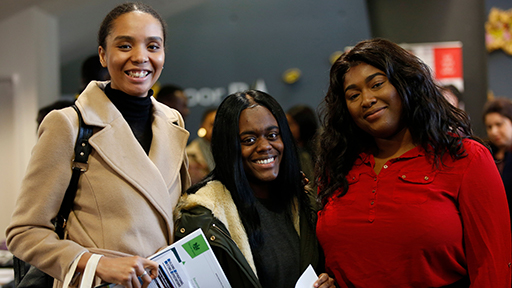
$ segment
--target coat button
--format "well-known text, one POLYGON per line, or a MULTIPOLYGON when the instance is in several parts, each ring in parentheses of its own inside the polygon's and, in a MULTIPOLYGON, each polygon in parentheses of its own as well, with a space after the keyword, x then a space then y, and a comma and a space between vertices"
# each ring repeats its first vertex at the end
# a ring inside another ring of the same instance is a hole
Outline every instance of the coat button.
POLYGON ((186 229, 185 231, 185 228, 181 228, 180 231, 181 233, 185 233, 186 229))
POLYGON ((212 241, 214 241, 216 239, 215 236, 211 236, 210 239, 212 241))
POLYGON ((406 177, 406 175, 402 175, 401 178, 405 179, 406 177))
POLYGON ((426 176, 423 178, 427 181, 430 179, 428 178, 430 177, 426 176))

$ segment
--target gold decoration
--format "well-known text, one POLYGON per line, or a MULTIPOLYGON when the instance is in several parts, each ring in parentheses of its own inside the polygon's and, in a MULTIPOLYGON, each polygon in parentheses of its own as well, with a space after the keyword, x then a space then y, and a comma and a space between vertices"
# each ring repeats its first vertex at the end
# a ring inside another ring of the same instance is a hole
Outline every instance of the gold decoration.
POLYGON ((297 68, 293 68, 286 70, 283 74, 282 78, 284 82, 288 84, 292 84, 296 82, 300 79, 301 75, 301 70, 297 68))
POLYGON ((207 130, 203 127, 202 127, 198 129, 197 133, 198 137, 202 138, 206 136, 207 132, 207 130))
POLYGON ((503 10, 492 7, 489 14, 488 20, 485 24, 486 34, 486 47, 489 53, 500 48, 507 53, 512 55, 512 9, 507 10, 503 10))
POLYGON ((157 81, 152 87, 151 89, 153 90, 153 94, 156 99, 158 96, 158 94, 161 88, 161 85, 159 81, 157 81))
POLYGON ((343 51, 336 51, 334 52, 330 55, 329 60, 331 64, 331 65, 335 63, 335 62, 343 53, 343 51))
POLYGON ((492 90, 489 90, 487 94, 487 100, 490 101, 494 100, 496 98, 492 90))

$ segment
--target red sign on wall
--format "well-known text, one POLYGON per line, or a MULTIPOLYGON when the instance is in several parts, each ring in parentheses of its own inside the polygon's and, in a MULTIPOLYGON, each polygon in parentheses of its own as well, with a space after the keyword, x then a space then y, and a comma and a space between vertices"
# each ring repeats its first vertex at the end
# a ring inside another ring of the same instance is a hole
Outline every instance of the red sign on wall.
POLYGON ((446 47, 441 48, 433 48, 434 56, 434 61, 436 78, 440 80, 448 78, 462 78, 463 73, 462 70, 462 49, 458 47, 452 47, 450 48, 446 47))
POLYGON ((463 92, 464 90, 463 75, 462 42, 456 41, 451 42, 421 43, 410 44, 408 43, 399 44, 404 48, 410 51, 417 56, 431 68, 434 76, 440 85, 453 85, 463 92))

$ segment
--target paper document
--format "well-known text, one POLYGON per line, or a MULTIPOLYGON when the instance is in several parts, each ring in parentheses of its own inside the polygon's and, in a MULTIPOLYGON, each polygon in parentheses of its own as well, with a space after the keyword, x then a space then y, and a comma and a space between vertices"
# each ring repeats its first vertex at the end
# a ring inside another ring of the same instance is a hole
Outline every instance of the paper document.
POLYGON ((312 288, 314 283, 318 278, 317 274, 316 273, 311 265, 309 265, 305 271, 303 273, 296 283, 295 288, 312 288))
POLYGON ((231 287, 222 269, 201 229, 199 228, 190 234, 149 258, 150 259, 160 264, 158 277, 151 282, 148 288, 231 288, 231 287))
MULTIPOLYGON (((231 288, 231 287, 222 269, 201 229, 198 229, 159 252, 149 257, 149 259, 159 263, 158 277, 151 282, 147 288, 231 288)), ((104 283, 94 288, 123 288, 123 286, 109 283, 104 283)))

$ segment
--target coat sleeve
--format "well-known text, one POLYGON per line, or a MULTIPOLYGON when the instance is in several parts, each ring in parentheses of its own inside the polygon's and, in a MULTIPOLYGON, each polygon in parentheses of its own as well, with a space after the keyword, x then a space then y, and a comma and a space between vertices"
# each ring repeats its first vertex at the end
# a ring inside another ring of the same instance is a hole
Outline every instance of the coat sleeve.
POLYGON ((467 149, 469 159, 459 193, 459 207, 464 229, 464 242, 468 272, 472 288, 481 287, 511 287, 511 230, 508 205, 504 188, 500 177, 493 160, 488 150, 482 146, 470 143, 470 149, 467 149))
POLYGON ((41 270, 58 279, 62 279, 74 259, 82 252, 87 250, 74 242, 66 240, 60 240, 55 232, 51 221, 57 214, 70 181, 71 175, 71 164, 78 127, 78 121, 72 108, 68 108, 63 111, 53 111, 46 116, 40 127, 38 140, 33 149, 26 174, 22 182, 21 188, 12 217, 11 222, 6 231, 7 245, 10 251, 19 258, 35 266, 41 270))

